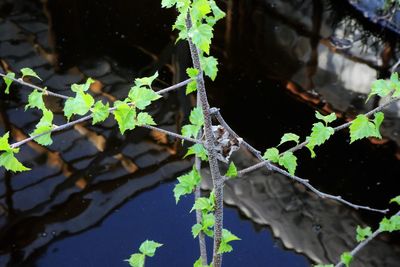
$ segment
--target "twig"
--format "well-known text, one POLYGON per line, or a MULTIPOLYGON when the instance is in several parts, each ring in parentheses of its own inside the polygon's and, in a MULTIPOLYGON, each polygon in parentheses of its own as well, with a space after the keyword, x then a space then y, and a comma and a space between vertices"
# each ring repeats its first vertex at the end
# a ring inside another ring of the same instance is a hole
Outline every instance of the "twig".
MULTIPOLYGON (((348 201, 343 199, 341 196, 337 196, 321 192, 309 183, 309 180, 298 177, 299 176, 292 175, 286 171, 274 165, 269 161, 263 159, 259 151, 257 150, 247 142, 243 140, 242 145, 255 155, 261 162, 254 165, 250 167, 238 172, 238 176, 242 177, 246 174, 254 170, 258 169, 262 167, 266 167, 270 170, 280 173, 302 184, 320 197, 334 200, 342 203, 351 207, 355 209, 362 209, 381 213, 385 213, 389 210, 383 210, 372 208, 367 206, 357 205, 348 201)), ((231 128, 225 121, 219 111, 214 108, 210 110, 212 110, 214 115, 221 125, 232 135, 236 138, 240 138, 231 128)))
MULTIPOLYGON (((214 142, 215 139, 212 130, 212 124, 211 119, 205 86, 202 69, 200 64, 199 51, 197 47, 193 43, 190 37, 188 37, 189 46, 194 67, 198 70, 200 74, 197 78, 197 89, 199 93, 204 119, 204 127, 206 142, 206 149, 208 153, 210 170, 213 182, 213 188, 215 195, 215 209, 214 213, 215 217, 214 232, 213 263, 213 267, 220 267, 222 263, 222 254, 218 253, 218 252, 222 237, 223 219, 223 188, 224 180, 220 173, 214 142)), ((191 22, 190 12, 188 12, 186 19, 186 25, 188 32, 192 26, 192 20, 191 22)))
MULTIPOLYGON (((378 228, 377 230, 372 233, 373 234, 358 244, 350 253, 352 256, 353 257, 361 250, 371 241, 377 236, 381 233, 383 232, 378 228)), ((344 263, 341 261, 335 265, 335 267, 339 267, 344 266, 344 263)), ((400 216, 400 211, 396 213, 395 216, 400 216)))
POLYGON ((394 64, 396 65, 392 66, 393 67, 389 70, 392 72, 395 72, 398 67, 400 64, 400 59, 394 64))

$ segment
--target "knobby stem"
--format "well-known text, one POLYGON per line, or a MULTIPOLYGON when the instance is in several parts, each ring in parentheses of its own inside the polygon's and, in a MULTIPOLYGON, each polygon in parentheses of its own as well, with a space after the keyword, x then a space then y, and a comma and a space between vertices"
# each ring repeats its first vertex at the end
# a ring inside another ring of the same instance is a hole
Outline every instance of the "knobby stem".
MULTIPOLYGON (((222 263, 222 255, 218 252, 222 237, 223 219, 223 187, 224 181, 221 175, 217 158, 216 150, 214 146, 214 142, 215 140, 212 129, 212 124, 210 112, 210 108, 207 97, 203 75, 203 72, 200 63, 200 59, 199 50, 188 36, 189 47, 194 67, 198 70, 200 74, 197 78, 197 88, 200 98, 204 119, 205 143, 205 147, 208 153, 209 163, 211 175, 213 182, 213 190, 215 194, 215 209, 214 213, 215 217, 214 234, 213 261, 213 267, 220 267, 222 263)), ((186 27, 188 31, 192 28, 192 24, 189 11, 186 18, 186 27)))

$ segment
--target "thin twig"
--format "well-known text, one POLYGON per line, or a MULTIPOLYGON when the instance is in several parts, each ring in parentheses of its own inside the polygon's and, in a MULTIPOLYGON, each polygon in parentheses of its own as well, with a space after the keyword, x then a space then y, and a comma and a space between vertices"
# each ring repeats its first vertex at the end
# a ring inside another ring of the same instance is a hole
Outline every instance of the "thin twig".
MULTIPOLYGON (((213 190, 215 194, 215 207, 214 214, 215 216, 214 233, 213 261, 212 262, 214 267, 221 267, 222 261, 222 254, 218 253, 218 252, 222 237, 223 219, 223 187, 224 181, 222 176, 221 176, 218 163, 216 150, 214 144, 215 139, 213 134, 209 103, 208 103, 202 69, 200 63, 200 54, 198 48, 193 43, 190 37, 188 37, 189 46, 194 67, 198 70, 200 75, 197 76, 197 89, 199 92, 204 118, 204 122, 205 140, 206 138, 205 146, 208 153, 209 163, 211 175, 213 182, 213 190)), ((186 25, 188 32, 192 26, 192 20, 191 22, 190 12, 188 12, 186 19, 186 25)))
MULTIPOLYGON (((238 176, 242 177, 251 171, 256 170, 262 167, 266 167, 270 170, 280 173, 302 184, 307 188, 322 198, 331 199, 342 203, 351 207, 355 209, 360 209, 382 213, 386 213, 388 210, 384 210, 372 208, 367 206, 357 205, 346 200, 341 197, 321 192, 309 183, 309 180, 298 177, 299 176, 292 175, 286 171, 272 164, 272 162, 263 159, 259 151, 257 150, 247 142, 243 140, 242 145, 255 155, 261 162, 254 165, 250 167, 238 172, 238 176)), ((217 109, 213 108, 212 110, 215 117, 224 128, 232 135, 236 138, 240 138, 225 121, 220 113, 217 109)))
MULTIPOLYGON (((379 235, 379 234, 383 232, 378 228, 377 230, 372 233, 373 234, 358 244, 350 253, 352 256, 353 257, 361 250, 371 241, 379 235)), ((341 261, 334 266, 336 267, 340 267, 344 266, 344 263, 341 261)), ((400 216, 400 211, 396 213, 395 216, 400 216)))

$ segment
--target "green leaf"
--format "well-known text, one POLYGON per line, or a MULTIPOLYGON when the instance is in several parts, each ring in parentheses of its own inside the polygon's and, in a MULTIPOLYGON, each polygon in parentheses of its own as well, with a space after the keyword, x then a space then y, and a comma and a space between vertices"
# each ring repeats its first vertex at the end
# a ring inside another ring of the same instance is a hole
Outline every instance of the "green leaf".
POLYGON ((334 267, 334 265, 332 264, 326 264, 328 265, 322 264, 317 264, 319 265, 314 265, 314 267, 334 267))
POLYGON ((225 17, 226 14, 218 7, 215 1, 211 0, 210 2, 209 0, 210 4, 214 17, 215 21, 217 21, 225 17))
POLYGON ((353 256, 348 252, 344 252, 345 253, 342 253, 341 257, 341 261, 347 266, 345 267, 349 267, 351 262, 353 258, 353 256))
POLYGON ((14 78, 15 78, 15 73, 11 72, 9 72, 5 75, 7 76, 3 76, 3 80, 5 81, 6 85, 5 93, 8 94, 9 94, 9 90, 14 78))
POLYGON ((202 24, 198 25, 193 25, 191 29, 189 30, 188 35, 192 40, 196 47, 207 54, 209 54, 210 50, 210 48, 211 40, 213 36, 213 29, 210 25, 206 24, 202 24))
POLYGON ((210 198, 202 197, 196 199, 195 203, 192 208, 190 212, 191 212, 194 210, 198 210, 206 212, 210 212, 214 210, 215 206, 215 202, 211 195, 210 198))
POLYGON ((164 245, 150 240, 147 240, 143 242, 140 247, 139 250, 141 252, 145 255, 149 257, 153 257, 156 251, 156 249, 164 245))
POLYGON ((238 176, 237 168, 236 167, 234 163, 235 162, 231 162, 227 171, 225 175, 226 177, 233 178, 238 176))
POLYGON ((278 163, 279 161, 279 150, 276 148, 275 147, 267 149, 263 156, 264 159, 266 160, 270 160, 271 162, 278 163))
POLYGON ((372 232, 370 227, 361 228, 360 226, 357 226, 356 232, 357 232, 356 238, 357 242, 361 242, 367 238, 372 235, 372 232))
POLYGON ((202 225, 200 224, 196 224, 192 226, 192 231, 191 229, 193 237, 196 238, 198 236, 202 229, 202 225))
POLYGON ((35 130, 30 134, 31 137, 42 134, 44 135, 42 135, 34 139, 36 142, 44 146, 47 146, 52 144, 53 142, 51 136, 51 131, 53 128, 53 114, 50 110, 44 109, 42 118, 36 126, 35 130))
POLYGON ((387 96, 392 90, 391 86, 390 88, 390 83, 385 80, 381 79, 377 80, 372 83, 371 92, 368 97, 366 101, 367 102, 370 98, 371 96, 376 95, 383 97, 387 96))
POLYGON ((192 19, 195 21, 201 21, 205 16, 211 12, 211 8, 208 0, 198 0, 193 2, 191 11, 192 19))
POLYGON ((278 146, 282 145, 282 144, 287 142, 292 141, 296 142, 297 145, 299 142, 299 138, 301 138, 297 135, 292 133, 285 133, 281 139, 281 140, 278 146))
POLYGON ((135 79, 135 85, 136 87, 149 86, 147 87, 151 88, 153 82, 158 76, 158 72, 155 73, 155 74, 149 77, 147 77, 139 78, 135 79))
POLYGON ((337 117, 335 113, 332 113, 328 115, 324 116, 317 111, 316 110, 316 115, 315 113, 316 118, 325 122, 325 124, 328 124, 332 122, 337 119, 337 117))
POLYGON ((177 0, 162 0, 161 2, 161 6, 164 8, 170 8, 172 7, 176 4, 177 0))
POLYGON ((143 87, 135 86, 131 88, 131 89, 128 96, 130 100, 134 103, 135 107, 141 110, 145 109, 148 105, 150 105, 152 101, 159 99, 161 96, 152 90, 143 87))
POLYGON ((218 253, 220 254, 230 252, 234 249, 233 248, 229 243, 232 241, 242 240, 240 238, 230 232, 229 230, 223 229, 222 232, 222 237, 219 249, 218 248, 218 253))
POLYGON ((183 175, 179 177, 178 178, 179 183, 175 185, 174 192, 174 196, 177 204, 179 201, 181 196, 192 193, 196 186, 200 183, 201 179, 201 177, 198 172, 194 169, 192 169, 192 171, 187 174, 183 175))
POLYGON ((297 165, 297 157, 291 152, 285 152, 279 159, 279 165, 280 165, 286 168, 291 175, 294 175, 297 165))
POLYGON ((379 128, 383 120, 384 116, 382 112, 379 112, 375 114, 375 117, 373 122, 372 122, 364 115, 358 115, 355 120, 352 121, 352 123, 349 128, 350 128, 350 135, 351 139, 350 143, 352 143, 357 140, 368 137, 372 137, 381 138, 380 131, 379 133, 379 128))
POLYGON ((216 58, 212 56, 207 57, 203 56, 201 56, 200 59, 201 66, 206 76, 208 76, 213 81, 214 81, 217 75, 218 69, 217 64, 218 66, 218 62, 216 58))
POLYGON ((195 107, 191 112, 190 116, 189 117, 190 122, 194 125, 201 126, 204 124, 204 118, 203 113, 201 108, 197 107, 195 107))
POLYGON ((391 199, 390 202, 391 203, 395 202, 396 203, 399 205, 400 205, 400 195, 396 197, 391 199))
POLYGON ((195 68, 188 68, 187 67, 186 72, 190 78, 194 79, 195 78, 196 78, 199 73, 199 70, 195 68))
POLYGON ((5 133, 0 139, 0 151, 10 151, 13 149, 10 146, 8 141, 9 137, 9 132, 5 133))
POLYGON ((42 80, 37 74, 36 72, 29 68, 22 68, 21 70, 22 74, 22 78, 26 77, 27 76, 34 77, 40 80, 42 80))
POLYGON ((328 127, 323 124, 323 123, 319 122, 318 123, 314 123, 310 137, 308 139, 309 143, 305 146, 310 150, 312 159, 316 156, 314 150, 314 146, 319 146, 326 142, 334 133, 334 129, 332 127, 328 127))
POLYGON ((179 32, 178 38, 177 38, 176 42, 178 42, 180 40, 186 40, 188 35, 187 33, 186 22, 185 22, 187 15, 186 17, 187 12, 185 11, 186 12, 181 12, 178 16, 175 23, 172 28, 173 28, 173 30, 177 29, 179 32))
POLYGON ((43 92, 39 92, 39 91, 35 89, 36 90, 32 91, 28 97, 28 103, 25 107, 25 111, 26 110, 29 108, 37 108, 41 110, 45 110, 46 109, 45 104, 43 100, 43 92))
POLYGON ((14 153, 20 151, 13 149, 15 150, 11 150, 3 152, 0 156, 0 166, 3 166, 6 170, 16 172, 20 172, 29 170, 31 169, 26 167, 15 158, 14 153))
POLYGON ((140 112, 137 116, 137 122, 136 122, 138 126, 151 125, 156 125, 156 124, 153 119, 151 115, 146 112, 140 112))
POLYGON ((71 86, 71 90, 76 93, 83 93, 87 91, 90 87, 91 84, 95 82, 92 78, 88 78, 85 83, 86 84, 72 84, 71 86))
POLYGON ((382 219, 380 223, 379 230, 383 232, 388 231, 386 232, 391 232, 400 230, 400 216, 396 215, 394 215, 389 219, 386 218, 386 217, 382 219))
POLYGON ((215 218, 214 214, 210 213, 205 213, 207 214, 202 214, 202 226, 203 226, 202 230, 207 236, 212 237, 213 237, 213 232, 211 228, 214 226, 215 222, 215 218))
POLYGON ((106 105, 103 104, 102 101, 97 101, 94 106, 92 110, 93 119, 92 121, 92 125, 96 124, 97 123, 105 121, 108 117, 110 113, 109 108, 109 103, 106 103, 106 105))
POLYGON ((145 255, 144 255, 140 253, 134 253, 136 254, 132 254, 128 260, 127 260, 131 267, 144 267, 145 265, 145 255))
POLYGON ((85 93, 81 91, 78 91, 75 98, 71 98, 71 97, 66 100, 64 108, 64 115, 68 118, 66 119, 70 120, 71 116, 75 114, 78 115, 84 115, 89 112, 94 103, 94 101, 93 97, 89 94, 85 93))
POLYGON ((135 122, 136 112, 134 108, 125 103, 120 101, 116 101, 113 105, 117 108, 114 112, 114 116, 118 124, 121 133, 123 135, 126 130, 132 130, 136 127, 135 122))
POLYGON ((186 156, 194 155, 204 161, 206 161, 208 160, 208 156, 207 152, 205 148, 202 144, 196 144, 190 147, 189 147, 188 151, 185 155, 184 158, 188 157, 186 156))
POLYGON ((187 84, 186 90, 185 92, 187 96, 189 94, 196 91, 197 89, 197 81, 192 81, 187 84))
POLYGON ((184 137, 188 137, 188 138, 192 137, 197 138, 197 135, 201 128, 202 127, 195 125, 189 124, 182 127, 182 134, 184 137))

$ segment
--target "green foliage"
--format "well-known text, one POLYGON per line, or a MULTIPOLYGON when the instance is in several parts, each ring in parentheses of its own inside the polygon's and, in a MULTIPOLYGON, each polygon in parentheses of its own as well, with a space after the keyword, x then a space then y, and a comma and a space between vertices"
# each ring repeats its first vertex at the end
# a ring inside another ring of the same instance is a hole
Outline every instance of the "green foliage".
POLYGON ((140 253, 136 253, 131 255, 129 259, 125 260, 129 263, 131 267, 144 267, 145 261, 145 257, 154 257, 156 250, 160 247, 164 245, 150 240, 145 240, 141 245, 139 249, 140 253))
POLYGON ((105 121, 108 117, 110 113, 109 108, 109 103, 106 103, 106 105, 103 104, 102 101, 97 101, 94 106, 92 110, 93 119, 92 121, 92 125, 105 121))
POLYGON ((222 232, 222 237, 219 249, 218 248, 218 253, 222 254, 223 253, 231 252, 233 249, 233 248, 229 243, 233 241, 240 240, 241 240, 240 238, 233 234, 229 231, 225 229, 223 229, 222 232))
POLYGON ((201 160, 206 161, 208 160, 208 156, 207 151, 203 145, 201 144, 196 144, 188 148, 188 150, 184 157, 184 158, 191 155, 195 155, 195 156, 200 158, 201 160))
POLYGON ((213 237, 213 232, 212 227, 214 226, 215 222, 215 218, 214 214, 210 213, 203 213, 202 215, 202 219, 201 223, 193 225, 192 230, 192 234, 195 239, 201 231, 205 232, 203 233, 210 237, 213 237))
POLYGON ((396 215, 394 215, 389 219, 385 218, 384 217, 380 223, 379 230, 383 232, 388 232, 399 231, 400 229, 400 216, 396 215))
POLYGON ((352 143, 357 140, 368 137, 371 137, 382 138, 379 129, 382 122, 384 118, 384 114, 382 112, 379 112, 375 114, 375 116, 374 120, 373 120, 368 119, 365 115, 358 115, 355 120, 353 120, 351 125, 350 126, 350 135, 351 139, 350 143, 352 143))
POLYGON ((0 166, 3 166, 6 170, 16 172, 26 171, 31 169, 26 167, 21 163, 17 160, 14 154, 19 152, 19 148, 11 148, 11 147, 8 141, 9 137, 9 133, 7 131, 7 133, 3 135, 0 139, 0 151, 3 151, 1 155, 0 156, 0 166))
POLYGON ((366 101, 368 101, 369 100, 371 96, 376 95, 383 97, 390 96, 388 95, 392 94, 392 97, 399 97, 400 95, 400 83, 398 75, 398 73, 392 73, 392 74, 389 80, 385 80, 381 79, 377 80, 372 83, 371 92, 368 97, 366 101))
POLYGON ((150 115, 146 112, 141 112, 137 115, 137 119, 136 123, 138 126, 151 125, 156 125, 156 124, 153 119, 151 115, 150 115))
POLYGON ((43 109, 43 115, 41 119, 37 125, 36 124, 36 129, 29 135, 32 137, 38 135, 42 135, 40 136, 35 138, 34 140, 38 143, 45 146, 51 145, 53 141, 52 142, 51 135, 51 131, 53 128, 53 113, 47 109, 43 109))
POLYGON ((311 134, 308 138, 308 144, 305 146, 310 150, 311 154, 311 156, 313 159, 316 155, 314 151, 315 146, 319 146, 326 142, 334 133, 334 129, 333 128, 328 126, 329 123, 333 122, 337 118, 335 113, 332 113, 328 115, 324 116, 317 111, 315 115, 317 119, 321 120, 325 123, 320 122, 314 123, 313 126, 311 134))
POLYGON ((90 94, 86 93, 85 93, 89 88, 91 83, 93 83, 93 79, 88 78, 85 84, 74 84, 71 86, 71 90, 75 92, 76 94, 74 98, 68 98, 65 103, 64 110, 64 115, 68 118, 66 119, 70 120, 71 116, 75 114, 78 115, 84 115, 89 112, 92 107, 94 103, 94 99, 93 98, 90 94))
POLYGON ((193 267, 212 267, 212 264, 208 265, 203 265, 202 263, 201 256, 193 265, 193 267))
POLYGON ((300 137, 298 135, 291 133, 285 133, 282 137, 280 142, 278 146, 279 146, 287 142, 293 141, 294 143, 295 141, 297 145, 299 142, 300 137))
POLYGON ((192 137, 197 138, 198 133, 203 125, 204 123, 204 119, 203 114, 201 108, 195 107, 191 112, 189 119, 191 124, 186 125, 182 127, 182 135, 186 137, 192 137))
POLYGON ((3 76, 3 79, 6 85, 5 93, 8 94, 9 94, 9 90, 14 78, 15 78, 15 73, 11 72, 9 72, 5 75, 7 76, 3 76))
POLYGON ((353 257, 349 252, 345 252, 343 253, 342 253, 341 257, 341 261, 344 263, 346 267, 349 267, 351 262, 353 258, 353 257))
POLYGON ((294 175, 297 165, 297 157, 292 153, 294 152, 287 151, 280 155, 279 150, 275 147, 267 149, 263 156, 264 159, 269 160, 274 163, 277 163, 282 166, 286 168, 291 175, 294 175))
POLYGON ((158 76, 158 72, 155 73, 155 74, 149 77, 136 78, 135 81, 135 86, 140 87, 146 86, 152 89, 152 84, 154 81, 158 76))
POLYGON ((197 83, 196 78, 199 73, 199 71, 197 69, 193 68, 187 68, 186 72, 191 79, 194 79, 187 85, 186 90, 186 95, 187 95, 197 90, 197 83))
POLYGON ((233 178, 238 176, 238 172, 236 167, 234 163, 235 162, 231 162, 225 175, 225 177, 233 178))
POLYGON ((398 196, 396 197, 391 199, 390 202, 390 203, 394 203, 393 202, 398 204, 399 206, 400 204, 400 196, 398 196))
POLYGON ((210 79, 214 81, 217 75, 218 69, 218 61, 215 57, 211 56, 205 57, 206 56, 202 56, 200 59, 201 67, 203 70, 206 76, 208 76, 210 79))
POLYGON ((23 78, 27 76, 34 77, 40 80, 42 80, 37 74, 36 72, 29 68, 22 68, 21 71, 22 75, 22 79, 23 78))
POLYGON ((208 198, 204 197, 199 197, 201 198, 196 199, 195 203, 191 210, 191 212, 194 210, 199 210, 203 212, 211 212, 214 210, 215 206, 215 195, 212 191, 210 195, 208 198))
POLYGON ((32 91, 28 97, 28 103, 25 107, 25 111, 26 110, 29 108, 37 108, 41 110, 42 110, 46 109, 45 104, 43 100, 43 92, 39 92, 39 91, 35 89, 36 90, 32 91))
POLYGON ((123 134, 127 130, 133 130, 136 126, 135 120, 136 114, 136 110, 132 107, 125 103, 120 101, 116 101, 113 106, 117 109, 114 112, 114 116, 118 124, 121 134, 123 134))
POLYGON ((372 232, 370 227, 361 228, 360 226, 357 226, 356 233, 357 231, 356 240, 359 242, 361 242, 367 238, 372 235, 372 232))
POLYGON ((199 184, 201 180, 201 176, 200 175, 194 167, 193 168, 189 173, 188 173, 177 178, 179 182, 179 183, 175 185, 174 192, 174 196, 177 204, 179 201, 181 196, 192 193, 197 185, 199 184))
POLYGON ((213 29, 210 25, 206 24, 202 24, 198 25, 194 24, 190 30, 189 29, 188 35, 192 40, 193 42, 199 49, 207 54, 209 54, 210 50, 211 40, 213 36, 213 29))
POLYGON ((128 96, 130 101, 134 104, 135 107, 141 110, 145 109, 152 102, 160 98, 161 98, 161 96, 152 90, 147 88, 135 86, 131 88, 131 89, 128 96))

